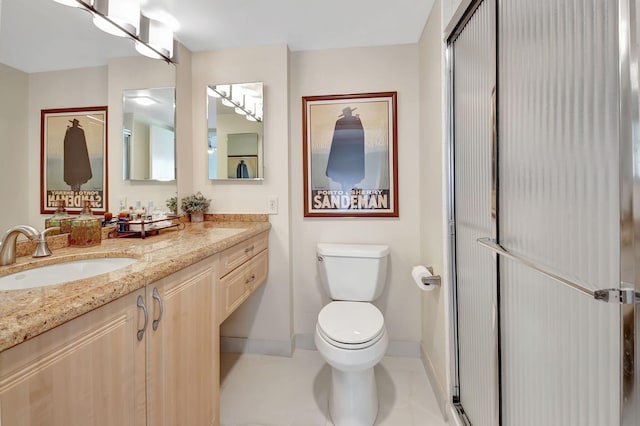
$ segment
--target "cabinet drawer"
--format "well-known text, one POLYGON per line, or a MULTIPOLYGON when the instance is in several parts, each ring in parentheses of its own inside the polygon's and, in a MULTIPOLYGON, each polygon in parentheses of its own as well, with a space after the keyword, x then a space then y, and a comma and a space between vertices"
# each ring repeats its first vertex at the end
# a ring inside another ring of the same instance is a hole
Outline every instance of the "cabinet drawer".
POLYGON ((221 276, 224 276, 253 257, 267 248, 268 244, 268 234, 265 232, 227 249, 221 253, 221 261, 220 270, 221 276))
POLYGON ((224 321, 231 313, 255 291, 255 289, 265 281, 268 273, 268 251, 264 250, 239 268, 233 271, 221 279, 219 284, 220 316, 220 323, 224 321))

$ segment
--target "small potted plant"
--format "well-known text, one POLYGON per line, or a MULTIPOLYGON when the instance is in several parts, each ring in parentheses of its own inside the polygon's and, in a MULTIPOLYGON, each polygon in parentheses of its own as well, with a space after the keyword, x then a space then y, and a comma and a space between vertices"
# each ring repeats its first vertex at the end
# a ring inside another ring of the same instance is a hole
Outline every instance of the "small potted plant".
POLYGON ((204 217, 204 213, 210 205, 211 200, 206 198, 202 193, 198 191, 197 193, 187 196, 181 199, 181 208, 185 213, 190 214, 191 220, 193 222, 202 222, 204 217))
POLYGON ((174 196, 166 200, 166 207, 175 215, 177 215, 178 211, 177 202, 177 196, 174 196))

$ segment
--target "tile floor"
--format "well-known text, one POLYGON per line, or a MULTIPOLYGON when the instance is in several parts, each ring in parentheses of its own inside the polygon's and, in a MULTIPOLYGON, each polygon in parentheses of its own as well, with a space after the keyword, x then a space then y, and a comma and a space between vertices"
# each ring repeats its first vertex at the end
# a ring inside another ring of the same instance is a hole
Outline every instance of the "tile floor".
MULTIPOLYGON (((330 377, 330 368, 316 351, 296 350, 292 358, 284 357, 245 354, 221 353, 221 426, 333 426, 328 413, 328 388, 330 377)), ((385 357, 375 369, 379 392, 380 409, 375 425, 398 426, 446 426, 420 360, 415 358, 385 357)))

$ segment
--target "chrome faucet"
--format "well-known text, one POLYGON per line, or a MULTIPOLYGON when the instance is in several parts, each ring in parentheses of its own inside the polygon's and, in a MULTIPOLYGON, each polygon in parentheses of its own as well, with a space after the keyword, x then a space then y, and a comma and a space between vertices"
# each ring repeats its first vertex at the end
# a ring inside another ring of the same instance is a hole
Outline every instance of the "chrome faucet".
POLYGON ((53 231, 59 231, 61 227, 49 227, 40 232, 36 240, 36 247, 32 256, 33 258, 50 256, 52 253, 48 246, 46 238, 46 233, 53 231))
POLYGON ((18 234, 22 233, 31 240, 36 242, 36 248, 32 256, 33 257, 43 257, 51 255, 51 252, 47 245, 46 236, 48 232, 61 229, 58 227, 45 228, 42 232, 39 232, 34 228, 28 225, 17 225, 5 232, 0 243, 0 266, 10 265, 16 262, 16 242, 18 234))

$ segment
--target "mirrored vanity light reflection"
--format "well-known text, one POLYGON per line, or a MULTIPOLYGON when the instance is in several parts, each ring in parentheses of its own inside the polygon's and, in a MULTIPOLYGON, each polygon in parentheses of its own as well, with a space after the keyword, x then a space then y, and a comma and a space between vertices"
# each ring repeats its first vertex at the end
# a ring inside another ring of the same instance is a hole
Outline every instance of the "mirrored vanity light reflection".
POLYGON ((251 83, 241 83, 209 85, 207 89, 207 112, 208 132, 207 137, 208 175, 209 179, 222 180, 263 180, 264 176, 263 171, 263 82, 253 82, 251 83))
POLYGON ((133 90, 125 90, 123 97, 123 180, 133 180, 174 181, 176 174, 175 149, 175 89, 171 87, 133 90))

